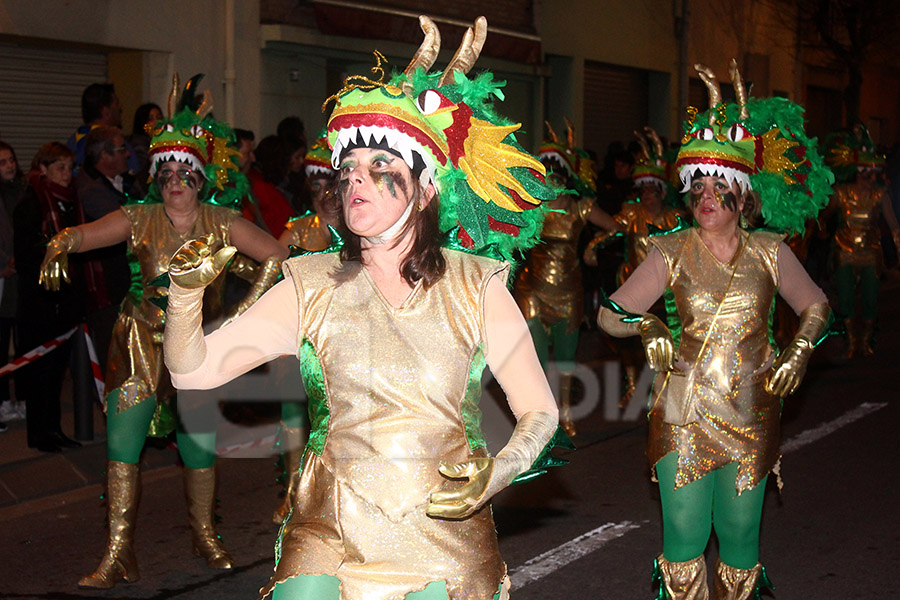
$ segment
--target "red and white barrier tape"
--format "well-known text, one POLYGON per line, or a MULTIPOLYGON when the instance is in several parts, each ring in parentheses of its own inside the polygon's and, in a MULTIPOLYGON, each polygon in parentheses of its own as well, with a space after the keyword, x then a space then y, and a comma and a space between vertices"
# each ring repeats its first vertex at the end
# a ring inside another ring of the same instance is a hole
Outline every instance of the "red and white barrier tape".
POLYGON ((103 374, 98 360, 96 351, 86 323, 82 323, 82 327, 84 332, 93 378, 97 389, 99 401, 105 408, 106 404, 105 391, 105 386, 103 374))
POLYGON ((58 347, 74 334, 77 329, 77 327, 51 340, 16 358, 0 369, 0 377, 12 372, 41 357, 52 351, 58 347))

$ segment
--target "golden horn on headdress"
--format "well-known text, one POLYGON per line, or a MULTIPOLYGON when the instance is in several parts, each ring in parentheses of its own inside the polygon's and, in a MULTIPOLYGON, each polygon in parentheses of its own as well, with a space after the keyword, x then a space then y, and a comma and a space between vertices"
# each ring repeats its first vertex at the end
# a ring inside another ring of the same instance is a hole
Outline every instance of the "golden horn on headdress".
POLYGON ((721 103, 721 93, 718 82, 715 75, 710 68, 698 63, 694 67, 701 79, 706 85, 708 89, 710 109, 709 118, 709 124, 714 126, 716 118, 715 108, 721 103))
POLYGON ((651 161, 651 155, 647 141, 647 140, 641 132, 634 130, 633 132, 637 139, 637 141, 647 162, 651 161))
POLYGON ((475 29, 467 28, 462 41, 458 49, 445 70, 438 84, 440 86, 453 82, 454 73, 459 72, 466 74, 473 67, 479 56, 485 41, 487 32, 487 22, 485 17, 481 16, 474 21, 475 29))
POLYGON ((213 111, 212 96, 211 92, 207 89, 208 90, 204 90, 203 97, 199 107, 197 108, 196 113, 201 120, 213 111))
POLYGON ((567 129, 567 136, 568 148, 575 148, 575 143, 574 128, 569 118, 568 117, 564 117, 567 129))
POLYGON ((663 145, 661 139, 655 129, 648 125, 644 127, 644 130, 647 134, 648 138, 652 141, 657 157, 658 158, 662 158, 664 151, 663 145))
POLYGON ((733 84, 737 101, 740 108, 740 112, 739 119, 743 120, 747 119, 749 115, 747 107, 748 94, 743 82, 738 68, 736 59, 732 58, 729 67, 730 76, 733 84))
POLYGON ((168 112, 167 116, 170 121, 173 117, 176 109, 179 93, 179 77, 177 71, 173 75, 173 79, 172 88, 168 98, 168 102, 167 106, 168 112))
MULTIPOLYGON (((415 71, 418 67, 422 67, 426 73, 432 67, 438 56, 440 50, 441 40, 440 34, 438 29, 434 22, 428 16, 422 15, 419 18, 420 26, 425 35, 424 39, 422 43, 409 64, 404 71, 405 76, 412 77, 415 71)), ((411 93, 412 85, 407 82, 402 87, 407 94, 411 93)))
POLYGON ((547 127, 549 139, 551 141, 558 144, 559 143, 559 139, 555 131, 549 121, 545 120, 545 126, 547 127))

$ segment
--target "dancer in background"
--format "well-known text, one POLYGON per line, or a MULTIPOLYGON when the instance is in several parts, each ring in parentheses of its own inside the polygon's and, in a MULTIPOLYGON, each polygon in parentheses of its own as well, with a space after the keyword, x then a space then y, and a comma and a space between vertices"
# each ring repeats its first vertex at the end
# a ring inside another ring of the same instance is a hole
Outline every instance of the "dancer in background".
POLYGON ((571 417, 571 388, 584 306, 584 295, 577 244, 585 224, 589 222, 605 228, 615 229, 619 226, 604 212, 595 205, 596 187, 592 162, 585 151, 575 147, 573 130, 567 119, 568 136, 563 144, 548 122, 549 139, 542 141, 539 152, 540 159, 549 173, 548 178, 564 190, 549 205, 541 234, 541 243, 531 249, 524 266, 517 279, 514 292, 516 300, 529 326, 541 364, 548 369, 551 346, 559 378, 558 397, 561 423, 567 434, 575 436, 576 430, 571 417))
MULTIPOLYGON (((140 456, 147 435, 164 436, 176 428, 189 510, 193 549, 213 568, 232 568, 233 561, 216 534, 214 520, 215 486, 215 431, 187 431, 183 425, 185 406, 176 416, 173 405, 174 393, 162 360, 162 337, 165 318, 167 261, 186 240, 204 236, 210 243, 231 244, 264 265, 247 298, 235 309, 235 316, 248 308, 276 279, 280 262, 287 254, 276 240, 244 219, 235 211, 247 189, 247 182, 237 169, 233 130, 210 116, 211 97, 192 94, 200 75, 190 81, 175 111, 178 84, 176 75, 167 119, 157 121, 150 147, 152 185, 148 197, 86 225, 67 228, 50 240, 41 270, 41 279, 49 289, 60 289, 60 279, 67 279, 68 255, 126 241, 140 268, 140 284, 125 301, 113 333, 106 376, 108 516, 109 532, 106 550, 96 571, 80 580, 79 587, 109 589, 122 579, 132 582, 140 578, 133 547, 140 488, 140 456)), ((221 313, 220 284, 210 285, 206 307, 210 319, 221 313)))
POLYGON ((690 112, 676 164, 696 222, 694 227, 650 238, 653 249, 600 312, 601 327, 614 336, 640 335, 650 367, 666 374, 655 379, 649 421, 648 459, 658 478, 663 518, 663 552, 657 559, 656 576, 661 596, 672 600, 703 599, 709 597, 704 552, 714 527, 720 549, 714 576, 715 599, 750 600, 768 581, 759 561, 759 533, 765 486, 769 472, 778 472, 782 398, 797 390, 814 347, 824 334, 830 313, 824 293, 814 284, 778 232, 746 230, 746 213, 761 212, 768 228, 789 233, 801 230, 826 202, 833 177, 803 130, 802 109, 785 98, 748 99, 734 60, 730 70, 738 102, 724 103, 714 73, 701 65, 696 66, 709 91, 711 109, 700 115, 690 112), (769 314, 777 291, 801 317, 794 340, 780 352, 770 346, 769 314), (669 327, 647 310, 665 292, 669 327))

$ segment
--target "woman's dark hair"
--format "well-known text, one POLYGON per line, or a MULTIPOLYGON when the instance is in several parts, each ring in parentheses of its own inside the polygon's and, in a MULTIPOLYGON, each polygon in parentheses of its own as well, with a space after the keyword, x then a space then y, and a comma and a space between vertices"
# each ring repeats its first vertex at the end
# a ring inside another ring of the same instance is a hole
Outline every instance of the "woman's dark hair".
MULTIPOLYGON (((439 281, 446 271, 446 262, 442 252, 442 233, 439 226, 440 206, 439 196, 435 193, 431 200, 423 210, 413 210, 399 237, 400 239, 409 229, 413 229, 414 239, 409 251, 400 265, 401 276, 410 285, 414 285, 421 279, 426 289, 439 281)), ((337 275, 337 279, 345 279, 362 264, 361 238, 349 230, 344 219, 343 209, 339 210, 339 229, 344 241, 340 254, 342 268, 337 275)), ((418 177, 411 176, 414 192, 411 201, 418 206, 425 190, 418 182, 418 177)), ((340 181, 337 177, 328 197, 340 206, 342 202, 340 181)))
POLYGON ((156 104, 151 102, 140 105, 136 110, 134 116, 131 134, 134 135, 139 135, 141 134, 148 135, 144 128, 148 121, 151 111, 155 108, 160 114, 164 114, 161 108, 156 104))
POLYGON ((31 170, 35 171, 39 171, 41 166, 48 167, 57 161, 68 157, 75 161, 75 153, 65 145, 58 142, 54 141, 43 144, 34 157, 31 163, 31 170))
POLYGON ((744 194, 744 205, 742 213, 748 223, 749 229, 758 228, 763 226, 762 217, 762 204, 759 192, 754 190, 750 190, 744 194))
POLYGON ((9 144, 0 140, 0 150, 6 150, 10 152, 14 161, 16 162, 16 174, 15 176, 17 179, 23 176, 20 164, 18 160, 17 155, 13 147, 9 144))

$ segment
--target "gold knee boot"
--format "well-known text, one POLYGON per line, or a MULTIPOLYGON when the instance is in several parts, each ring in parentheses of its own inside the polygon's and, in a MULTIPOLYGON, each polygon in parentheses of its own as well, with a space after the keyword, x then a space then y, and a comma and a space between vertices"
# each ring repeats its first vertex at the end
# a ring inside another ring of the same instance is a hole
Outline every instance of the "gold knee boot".
POLYGON ((874 353, 874 341, 875 321, 871 319, 865 319, 862 323, 862 328, 859 342, 860 344, 860 354, 863 356, 872 356, 874 353))
POLYGON ((571 413, 571 398, 572 374, 562 373, 561 372, 559 382, 560 423, 567 435, 572 436, 576 435, 576 429, 572 420, 571 413))
POLYGON ((194 553, 204 558, 210 567, 221 569, 229 569, 233 567, 233 560, 224 547, 215 530, 214 517, 216 473, 214 467, 198 469, 183 468, 185 491, 189 513, 189 520, 192 532, 192 541, 194 553))
POLYGON ((284 466, 287 477, 283 501, 273 514, 273 523, 281 524, 286 519, 293 507, 300 476, 299 470, 302 448, 301 439, 303 428, 293 428, 282 424, 282 441, 284 466))
POLYGON ((758 589, 773 589, 763 568, 759 563, 751 569, 738 569, 727 565, 720 560, 716 561, 714 587, 713 600, 747 600, 758 597, 756 593, 758 589))
POLYGON ((661 555, 657 558, 654 573, 654 583, 659 585, 660 591, 658 598, 669 600, 708 600, 709 596, 705 558, 701 555, 694 559, 684 562, 670 562, 661 555))
POLYGON ((854 319, 850 318, 845 318, 844 322, 846 334, 846 339, 845 358, 849 359, 854 357, 857 353, 858 338, 856 328, 856 323, 854 319))
POLYGON ((625 382, 626 386, 618 405, 620 410, 626 410, 628 407, 636 389, 636 384, 639 372, 639 366, 632 364, 625 364, 624 367, 625 382))
POLYGON ((108 538, 105 553, 98 568, 91 574, 79 580, 78 586, 83 588, 110 589, 122 579, 128 582, 138 581, 140 577, 133 549, 134 530, 140 493, 140 471, 139 464, 131 464, 108 460, 107 469, 108 538))

